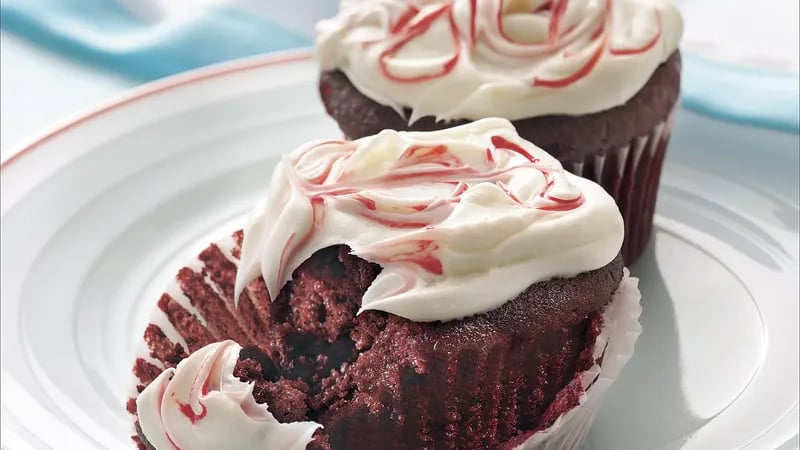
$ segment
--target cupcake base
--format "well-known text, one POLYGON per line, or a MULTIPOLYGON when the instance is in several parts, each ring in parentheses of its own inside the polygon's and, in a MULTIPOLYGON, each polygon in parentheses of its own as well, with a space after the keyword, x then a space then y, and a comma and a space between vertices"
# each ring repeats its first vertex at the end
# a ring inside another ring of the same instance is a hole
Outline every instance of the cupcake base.
MULTIPOLYGON (((360 297, 381 268, 351 255, 344 247, 332 247, 318 252, 294 272, 292 280, 273 303, 267 296, 262 279, 251 284, 234 307, 232 293, 242 236, 241 232, 209 247, 179 273, 158 303, 144 337, 145 345, 134 367, 136 389, 127 405, 136 423, 136 397, 165 367, 172 367, 196 349, 218 340, 233 339, 243 346, 234 374, 241 380, 254 383, 255 401, 269 404, 270 412, 281 422, 313 420, 326 426, 307 448, 315 450, 372 448, 389 443, 386 436, 404 436, 395 446, 459 449, 509 446, 528 431, 551 429, 561 415, 585 402, 583 395, 602 355, 594 350, 605 347, 605 329, 616 329, 611 320, 604 325, 612 301, 617 298, 623 271, 620 256, 606 267, 565 280, 553 280, 535 284, 517 298, 488 313, 453 322, 416 323, 377 310, 355 315, 360 297)), ((148 448, 146 438, 138 433, 133 439, 143 448, 148 448)))
POLYGON ((579 405, 559 416, 548 429, 525 434, 507 444, 507 448, 517 450, 573 450, 581 448, 587 436, 606 391, 616 379, 633 354, 635 343, 641 333, 641 326, 638 320, 642 309, 640 303, 641 295, 638 289, 638 279, 630 277, 626 268, 625 275, 612 301, 603 313, 604 326, 596 341, 594 352, 595 358, 602 361, 578 376, 557 397, 572 397, 577 392, 579 405))
POLYGON ((600 184, 615 200, 624 219, 625 235, 622 250, 623 258, 628 266, 636 261, 646 248, 652 234, 653 222, 661 173, 668 146, 674 115, 673 111, 666 121, 659 123, 647 134, 632 139, 629 143, 607 151, 603 154, 587 156, 584 160, 563 162, 566 170, 600 184))

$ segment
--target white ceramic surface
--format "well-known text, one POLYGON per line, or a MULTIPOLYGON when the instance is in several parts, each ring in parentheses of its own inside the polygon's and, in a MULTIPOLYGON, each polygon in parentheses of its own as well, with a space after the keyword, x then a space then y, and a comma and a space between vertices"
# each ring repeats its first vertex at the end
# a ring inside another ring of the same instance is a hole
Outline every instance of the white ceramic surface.
MULTIPOLYGON (((1 166, 0 207, 2 231, 0 270, 2 387, 1 442, 6 448, 131 448, 125 403, 135 345, 161 289, 182 263, 214 239, 238 227, 252 202, 263 196, 276 156, 311 138, 341 136, 333 122, 325 116, 317 97, 315 65, 304 54, 245 60, 153 84, 26 147, 1 166)), ((610 391, 589 437, 591 450, 688 449, 797 449, 799 380, 798 280, 798 136, 719 122, 681 110, 664 172, 653 243, 631 272, 642 279, 644 330, 633 358, 610 391)))

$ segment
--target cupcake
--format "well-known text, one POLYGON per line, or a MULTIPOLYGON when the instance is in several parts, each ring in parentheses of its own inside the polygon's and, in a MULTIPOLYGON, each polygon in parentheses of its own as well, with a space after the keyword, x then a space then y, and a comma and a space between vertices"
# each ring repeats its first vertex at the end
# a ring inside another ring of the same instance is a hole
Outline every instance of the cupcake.
POLYGON ((316 48, 321 67, 319 90, 327 112, 336 120, 346 136, 355 139, 387 129, 421 131, 440 129, 483 118, 498 117, 512 120, 520 135, 555 156, 567 170, 599 183, 614 197, 625 220, 624 260, 631 265, 645 249, 651 233, 658 184, 679 92, 681 61, 677 48, 682 32, 682 20, 675 6, 667 0, 551 0, 344 1, 338 17, 318 23, 316 48))
POLYGON ((354 141, 322 141, 308 144, 285 156, 274 172, 267 200, 255 209, 246 228, 206 248, 178 274, 157 303, 133 369, 137 388, 128 403, 139 448, 337 449, 414 448, 445 449, 580 447, 604 392, 630 356, 638 333, 639 294, 620 257, 624 224, 614 201, 599 185, 564 171, 556 159, 520 137, 505 119, 486 119, 450 129, 431 132, 386 132, 354 141))

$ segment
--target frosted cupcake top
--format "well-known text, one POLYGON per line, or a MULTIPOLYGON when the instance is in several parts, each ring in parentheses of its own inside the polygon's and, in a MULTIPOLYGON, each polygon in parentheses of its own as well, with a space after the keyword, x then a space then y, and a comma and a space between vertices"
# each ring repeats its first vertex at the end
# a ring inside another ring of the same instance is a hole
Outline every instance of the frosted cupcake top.
POLYGON ((606 265, 618 255, 623 239, 623 222, 615 202, 599 185, 564 171, 556 159, 520 137, 506 119, 487 119, 436 132, 387 132, 353 141, 326 141, 309 143, 284 157, 274 172, 267 200, 254 211, 245 230, 235 292, 239 294, 249 282, 262 275, 273 300, 296 268, 320 248, 346 243, 358 257, 381 265, 383 270, 364 294, 361 310, 378 309, 416 321, 453 320, 495 309, 516 296, 533 283, 555 277, 568 277, 606 265))
POLYGON ((677 49, 683 27, 678 9, 668 0, 343 0, 337 17, 318 23, 316 45, 318 58, 323 70, 341 69, 358 90, 378 103, 397 109, 412 108, 411 122, 428 115, 441 119, 475 119, 498 116, 513 120, 552 114, 581 115, 605 110, 625 103, 643 87, 657 67, 677 49))

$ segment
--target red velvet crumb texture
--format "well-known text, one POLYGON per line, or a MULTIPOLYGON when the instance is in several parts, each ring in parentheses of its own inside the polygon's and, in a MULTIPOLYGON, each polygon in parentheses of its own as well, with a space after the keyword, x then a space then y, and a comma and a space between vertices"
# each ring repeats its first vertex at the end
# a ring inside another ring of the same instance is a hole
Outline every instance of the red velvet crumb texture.
MULTIPOLYGON (((346 246, 335 246, 318 251, 298 269, 273 303, 268 297, 263 279, 255 280, 242 295, 237 309, 232 304, 236 267, 215 244, 200 253, 203 270, 181 269, 177 280, 195 308, 206 318, 207 327, 166 293, 157 304, 187 343, 188 349, 170 341, 159 327, 151 324, 144 334, 152 357, 171 368, 196 349, 219 340, 232 339, 244 346, 234 374, 244 381, 253 382, 256 402, 269 404, 269 409, 280 422, 314 420, 324 425, 308 448, 313 450, 394 448, 423 449, 478 449, 503 448, 534 431, 548 427, 561 414, 577 404, 580 393, 564 389, 578 373, 593 365, 593 344, 602 324, 601 313, 622 278, 622 260, 620 256, 603 268, 568 279, 557 279, 533 284, 518 297, 487 313, 451 322, 418 323, 381 311, 367 311, 356 316, 363 293, 382 268, 350 254, 346 246)), ((162 370, 140 357, 133 369, 140 382, 140 393, 162 370)), ((140 433, 133 438, 142 449, 150 446, 140 433)), ((238 256, 242 233, 237 231, 234 255, 238 256)), ((135 400, 128 402, 128 410, 135 415, 135 400)))

